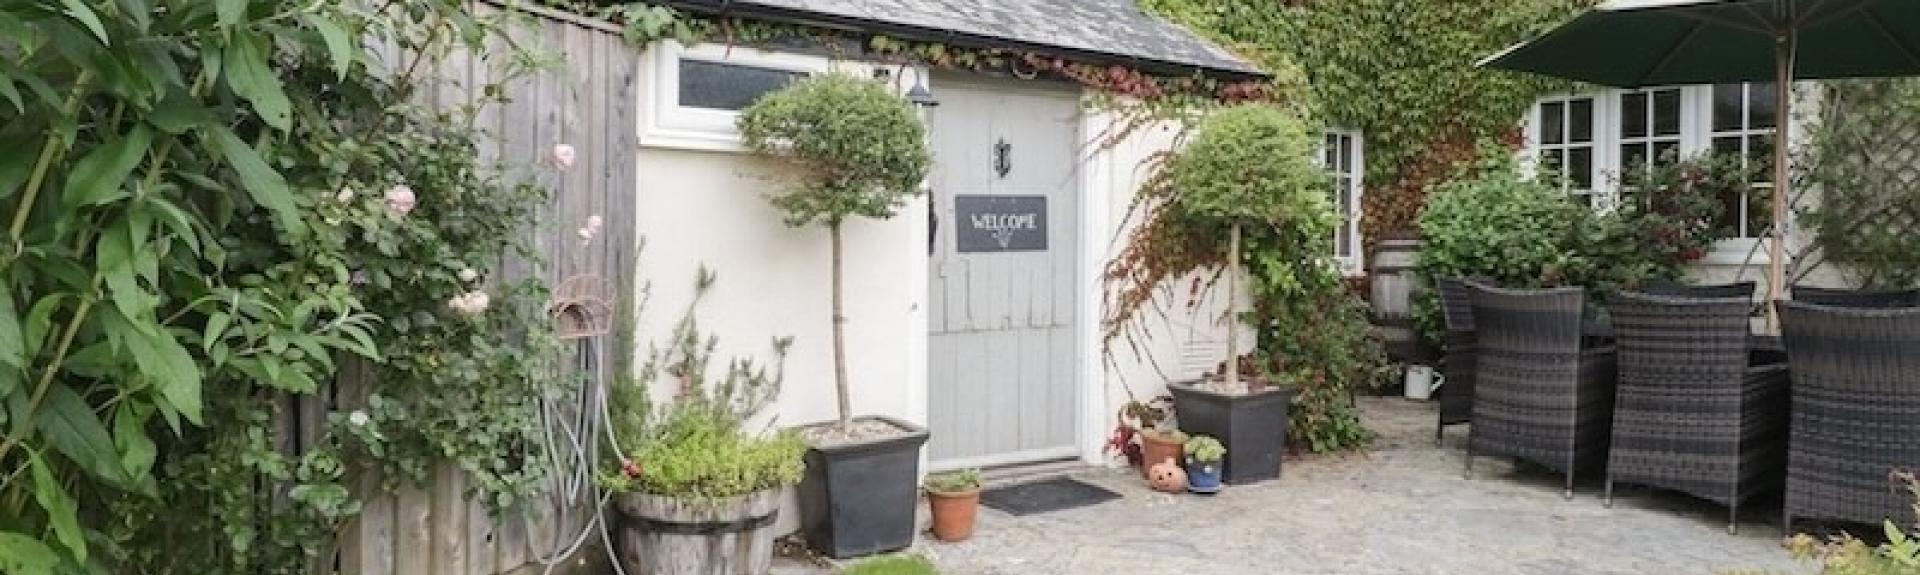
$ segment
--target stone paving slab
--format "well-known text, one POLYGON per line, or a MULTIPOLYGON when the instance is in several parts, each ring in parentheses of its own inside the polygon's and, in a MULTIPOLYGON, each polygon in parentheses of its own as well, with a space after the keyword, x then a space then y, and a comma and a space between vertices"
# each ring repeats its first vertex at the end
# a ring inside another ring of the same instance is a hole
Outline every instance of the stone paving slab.
MULTIPOLYGON (((1131 470, 1095 469, 1075 476, 1123 494, 1124 498, 1097 506, 1019 518, 983 507, 977 537, 960 545, 924 542, 918 547, 949 575, 1446 574, 1479 575, 1652 574, 1710 574, 1734 570, 1789 574, 1812 573, 1810 566, 1792 560, 1782 548, 1777 509, 1759 506, 1743 517, 1738 536, 1726 533, 1725 508, 1671 494, 1623 488, 1613 509, 1603 507, 1598 480, 1583 483, 1572 501, 1564 500, 1559 476, 1517 467, 1500 458, 1478 458, 1474 480, 1463 478, 1464 427, 1450 430, 1442 446, 1433 444, 1433 405, 1390 398, 1362 398, 1364 420, 1381 436, 1372 450, 1361 454, 1288 458, 1281 479, 1256 485, 1230 487, 1216 497, 1152 493, 1131 470)), ((775 572, 785 575, 820 573, 825 569, 787 563, 775 572)))

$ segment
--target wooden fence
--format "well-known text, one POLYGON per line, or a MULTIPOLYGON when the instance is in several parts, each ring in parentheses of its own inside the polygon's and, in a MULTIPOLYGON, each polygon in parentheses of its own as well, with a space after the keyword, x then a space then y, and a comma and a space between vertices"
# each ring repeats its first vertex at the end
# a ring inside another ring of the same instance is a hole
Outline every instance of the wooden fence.
MULTIPOLYGON (((508 62, 505 49, 453 54, 433 62, 435 80, 423 96, 444 109, 483 103, 482 90, 495 83, 503 88, 507 102, 479 108, 480 125, 493 136, 479 152, 481 160, 500 162, 510 178, 523 178, 551 187, 552 197, 539 216, 536 242, 545 265, 507 261, 505 276, 539 274, 557 289, 567 277, 602 277, 619 297, 631 297, 633 275, 637 132, 635 87, 639 50, 625 43, 617 27, 539 8, 504 8, 477 1, 472 9, 481 14, 510 16, 509 38, 548 57, 552 64, 503 83, 504 71, 525 62, 508 62), (565 144, 577 149, 577 164, 563 171, 547 161, 554 146, 565 144), (584 247, 575 232, 594 214, 606 222, 598 237, 584 247)), ((535 499, 518 512, 495 520, 481 505, 465 498, 466 480, 456 467, 445 463, 434 471, 430 488, 386 491, 378 474, 355 476, 355 493, 364 503, 363 512, 342 531, 335 552, 319 558, 311 570, 316 575, 481 575, 543 572, 542 558, 563 549, 586 522, 593 507, 584 494, 571 500, 535 499)), ((331 392, 311 401, 288 400, 283 434, 292 450, 318 436, 326 409, 350 410, 364 407, 368 391, 377 385, 364 365, 346 368, 331 392)), ((607 359, 609 337, 587 340, 607 359)), ((599 537, 594 534, 582 553, 598 553, 599 537)), ((605 378, 609 371, 603 363, 596 377, 605 378)))

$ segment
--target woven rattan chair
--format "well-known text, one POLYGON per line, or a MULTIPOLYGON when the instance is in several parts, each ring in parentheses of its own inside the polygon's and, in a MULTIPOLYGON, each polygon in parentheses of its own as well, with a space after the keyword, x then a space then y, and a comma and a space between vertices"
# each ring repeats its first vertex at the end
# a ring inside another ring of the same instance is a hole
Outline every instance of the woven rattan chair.
POLYGON ((1752 350, 1750 320, 1752 284, 1746 284, 1747 291, 1734 297, 1708 298, 1671 297, 1629 292, 1616 295, 1611 306, 1619 373, 1607 470, 1606 501, 1611 506, 1615 481, 1680 491, 1727 506, 1729 532, 1735 532, 1740 504, 1754 495, 1776 491, 1784 478, 1788 374, 1784 358, 1752 350))
POLYGON ((1912 497, 1889 479, 1893 471, 1920 469, 1920 309, 1853 309, 1781 301, 1782 325, 1792 373, 1792 407, 1784 522, 1789 530, 1795 517, 1878 524, 1887 519, 1906 520, 1911 512, 1912 497))
POLYGON ((1756 282, 1744 282, 1724 284, 1692 285, 1669 281, 1650 281, 1642 286, 1639 292, 1647 295, 1692 298, 1717 299, 1738 297, 1752 300, 1755 294, 1756 282))
POLYGON ((1440 388, 1439 413, 1435 437, 1436 443, 1442 439, 1446 426, 1469 423, 1472 419, 1475 358, 1474 325, 1472 312, 1471 291, 1467 283, 1457 279, 1441 279, 1437 283, 1445 324, 1444 357, 1442 361, 1442 370, 1445 376, 1445 384, 1440 388))
POLYGON ((1471 292, 1477 350, 1473 418, 1466 460, 1466 474, 1470 479, 1475 454, 1508 456, 1537 463, 1566 474, 1566 497, 1571 499, 1577 474, 1604 464, 1610 437, 1616 370, 1613 347, 1583 347, 1582 313, 1585 295, 1580 287, 1542 290, 1511 290, 1474 285, 1471 292))
POLYGON ((1920 289, 1885 291, 1828 289, 1805 286, 1795 286, 1792 293, 1793 300, 1804 303, 1836 307, 1889 309, 1920 306, 1920 289))

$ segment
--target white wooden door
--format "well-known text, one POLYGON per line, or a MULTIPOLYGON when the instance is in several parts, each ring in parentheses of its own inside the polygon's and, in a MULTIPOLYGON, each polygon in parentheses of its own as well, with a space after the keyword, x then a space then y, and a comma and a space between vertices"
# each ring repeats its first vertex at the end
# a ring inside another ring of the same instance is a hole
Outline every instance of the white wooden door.
POLYGON ((1077 295, 1079 103, 1076 91, 1042 82, 995 81, 953 76, 934 79, 940 105, 929 112, 935 162, 930 181, 936 220, 931 249, 929 379, 930 456, 935 467, 948 468, 1028 462, 1076 455, 1080 386, 1075 357, 1077 295))

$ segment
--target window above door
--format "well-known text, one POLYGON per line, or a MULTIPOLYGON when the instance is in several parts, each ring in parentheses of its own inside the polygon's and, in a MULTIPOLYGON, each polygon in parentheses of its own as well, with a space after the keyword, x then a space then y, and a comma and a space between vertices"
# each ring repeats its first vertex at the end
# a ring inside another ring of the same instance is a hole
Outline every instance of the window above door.
POLYGON ((702 44, 689 47, 671 40, 655 43, 643 56, 640 78, 641 111, 640 142, 641 146, 736 152, 743 149, 735 124, 740 111, 765 94, 782 88, 795 80, 832 69, 834 63, 826 57, 791 53, 771 52, 740 46, 702 44))

